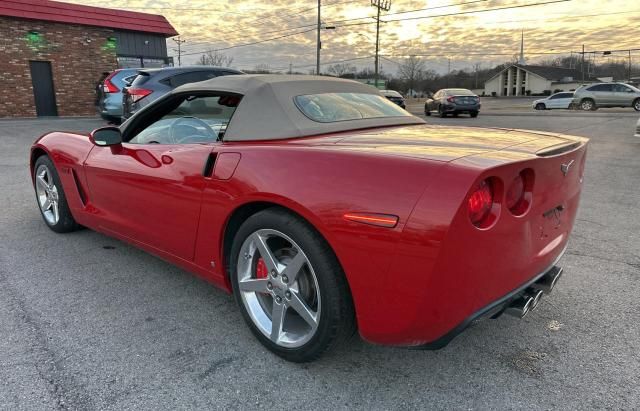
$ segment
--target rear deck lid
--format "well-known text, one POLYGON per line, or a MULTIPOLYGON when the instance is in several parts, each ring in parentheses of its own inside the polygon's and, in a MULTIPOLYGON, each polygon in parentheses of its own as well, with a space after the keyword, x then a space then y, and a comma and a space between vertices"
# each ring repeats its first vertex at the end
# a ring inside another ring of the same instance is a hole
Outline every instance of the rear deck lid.
POLYGON ((508 129, 422 125, 381 128, 377 129, 296 140, 291 140, 291 143, 315 146, 329 146, 333 149, 342 150, 359 151, 374 154, 400 156, 426 159, 447 162, 470 156, 478 159, 485 158, 500 162, 536 157, 550 147, 560 148, 582 142, 579 138, 549 133, 508 129))

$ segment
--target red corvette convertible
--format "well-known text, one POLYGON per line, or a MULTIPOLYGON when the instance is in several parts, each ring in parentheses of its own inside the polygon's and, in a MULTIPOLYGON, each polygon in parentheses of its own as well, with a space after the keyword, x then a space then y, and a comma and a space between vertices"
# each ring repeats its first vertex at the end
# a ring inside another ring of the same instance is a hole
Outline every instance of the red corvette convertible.
POLYGON ((144 109, 118 128, 106 126, 87 135, 50 132, 32 146, 30 164, 38 204, 45 223, 56 232, 68 232, 84 226, 135 245, 204 278, 235 296, 246 322, 261 344, 290 361, 310 361, 357 331, 366 341, 385 344, 439 349, 476 319, 508 313, 523 317, 538 304, 543 293, 550 292, 562 272, 557 263, 566 246, 577 211, 583 178, 587 139, 562 135, 518 130, 431 126, 398 107, 368 86, 352 81, 303 76, 224 76, 181 87, 144 109))

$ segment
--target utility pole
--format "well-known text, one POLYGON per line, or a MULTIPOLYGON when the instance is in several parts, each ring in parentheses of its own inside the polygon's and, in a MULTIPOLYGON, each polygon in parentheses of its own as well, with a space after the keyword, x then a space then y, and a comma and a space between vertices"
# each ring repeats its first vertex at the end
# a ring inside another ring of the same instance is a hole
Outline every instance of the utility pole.
POLYGON ((320 35, 321 29, 321 0, 318 0, 317 13, 317 52, 316 73, 314 74, 319 75, 320 73, 320 67, 321 39, 320 35))
POLYGON ((292 72, 292 63, 289 63, 289 70, 288 74, 290 74, 291 76, 292 72))
POLYGON ((381 10, 389 11, 391 6, 391 0, 371 0, 371 6, 377 7, 376 28, 376 35, 374 71, 374 75, 375 87, 378 88, 379 70, 379 38, 380 18, 381 10))
POLYGON ((451 65, 451 59, 452 58, 448 57, 448 63, 447 80, 447 89, 449 86, 450 81, 451 65))
POLYGON ((629 49, 628 52, 628 82, 631 82, 631 74, 632 66, 631 53, 631 49, 629 49))
POLYGON ((475 78, 475 89, 478 89, 478 72, 480 65, 480 63, 476 63, 474 66, 475 78))
POLYGON ((585 80, 585 71, 584 73, 585 65, 585 46, 583 43, 582 48, 582 62, 581 66, 582 78, 582 82, 586 81, 585 80))
POLYGON ((173 41, 177 44, 178 48, 177 50, 178 54, 178 65, 181 66, 181 44, 185 43, 187 41, 185 40, 181 40, 179 36, 176 40, 176 38, 173 38, 173 41))

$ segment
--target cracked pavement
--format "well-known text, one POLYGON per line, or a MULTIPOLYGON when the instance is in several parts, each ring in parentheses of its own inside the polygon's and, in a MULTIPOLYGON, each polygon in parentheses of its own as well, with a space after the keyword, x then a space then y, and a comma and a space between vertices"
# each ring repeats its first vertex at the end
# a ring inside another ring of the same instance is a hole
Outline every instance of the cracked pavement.
POLYGON ((522 321, 509 317, 480 322, 440 351, 419 351, 370 345, 356 338, 350 344, 312 364, 290 364, 269 353, 252 337, 231 297, 185 272, 128 245, 88 230, 60 236, 46 228, 38 212, 27 168, 29 146, 40 134, 54 129, 87 131, 104 123, 91 119, 0 120, 0 210, 0 342, 0 409, 216 409, 280 408, 285 409, 488 409, 583 409, 602 408, 631 409, 640 407, 640 219, 638 185, 640 178, 640 140, 632 137, 637 116, 622 115, 598 116, 493 116, 480 114, 480 118, 428 119, 430 123, 566 131, 591 138, 582 203, 568 251, 561 263, 566 272, 552 295, 544 297, 540 306, 522 321))

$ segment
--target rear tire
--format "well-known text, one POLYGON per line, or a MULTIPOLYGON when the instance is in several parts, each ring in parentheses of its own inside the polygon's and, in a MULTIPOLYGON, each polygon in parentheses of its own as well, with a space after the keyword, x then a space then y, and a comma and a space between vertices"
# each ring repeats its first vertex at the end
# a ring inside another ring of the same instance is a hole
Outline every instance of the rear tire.
POLYGON ((635 111, 640 111, 640 98, 637 99, 633 101, 632 107, 633 107, 635 111))
POLYGON ((355 315, 351 297, 343 270, 330 247, 311 225, 300 218, 282 209, 274 207, 258 212, 247 219, 240 228, 233 241, 230 262, 230 275, 235 298, 245 320, 256 338, 269 350, 287 360, 295 362, 306 362, 315 360, 338 343, 346 340, 355 333, 355 315))
POLYGON ((72 232, 78 230, 81 226, 77 224, 70 211, 60 179, 56 169, 50 158, 46 155, 42 155, 36 161, 34 167, 34 186, 36 195, 36 199, 43 219, 48 227, 55 232, 60 233, 72 232))

